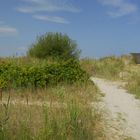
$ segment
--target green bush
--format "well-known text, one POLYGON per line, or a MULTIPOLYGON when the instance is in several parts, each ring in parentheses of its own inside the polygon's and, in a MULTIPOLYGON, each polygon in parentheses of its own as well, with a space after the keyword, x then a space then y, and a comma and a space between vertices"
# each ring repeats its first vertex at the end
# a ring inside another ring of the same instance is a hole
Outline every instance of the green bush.
POLYGON ((36 64, 21 64, 14 62, 1 62, 0 65, 0 87, 5 89, 8 88, 43 88, 48 86, 49 85, 56 85, 59 83, 65 83, 72 84, 76 82, 83 82, 87 80, 89 78, 88 77, 87 73, 83 70, 81 68, 79 62, 76 61, 76 60, 70 59, 72 60, 65 61, 65 62, 48 64, 47 62, 43 62, 38 65, 38 63, 36 64))
POLYGON ((76 42, 72 40, 65 34, 64 35, 60 33, 51 33, 50 31, 50 33, 43 35, 39 37, 38 37, 36 42, 32 44, 27 53, 29 56, 39 58, 43 58, 62 59, 66 60, 71 58, 76 59, 80 58, 79 57, 80 52, 77 48, 77 46, 76 42))

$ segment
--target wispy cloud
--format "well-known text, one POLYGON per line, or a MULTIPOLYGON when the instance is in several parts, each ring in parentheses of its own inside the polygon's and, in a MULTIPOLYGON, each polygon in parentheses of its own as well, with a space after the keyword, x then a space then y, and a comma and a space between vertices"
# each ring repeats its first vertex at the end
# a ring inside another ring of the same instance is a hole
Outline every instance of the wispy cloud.
POLYGON ((18 33, 16 32, 18 32, 16 28, 8 26, 0 26, 0 34, 4 35, 2 34, 6 35, 4 34, 9 35, 14 35, 18 33))
POLYGON ((47 11, 48 12, 64 11, 71 12, 80 12, 80 9, 79 9, 75 7, 71 4, 66 1, 68 0, 21 0, 24 2, 24 6, 21 6, 16 9, 20 12, 27 13, 43 12, 47 11))
POLYGON ((131 3, 126 0, 98 0, 102 5, 107 6, 112 9, 109 11, 108 10, 108 15, 114 18, 120 17, 128 15, 135 13, 136 13, 137 9, 138 9, 137 5, 136 5, 131 2, 131 3))
POLYGON ((36 19, 46 21, 58 23, 64 24, 68 24, 69 22, 65 19, 61 17, 56 16, 52 16, 40 15, 34 15, 33 17, 36 19))
POLYGON ((31 14, 32 17, 39 20, 58 23, 64 24, 68 24, 69 22, 69 21, 62 17, 58 16, 49 16, 48 13, 54 12, 55 13, 59 14, 59 12, 63 12, 78 13, 81 11, 79 10, 81 9, 77 8, 70 3, 70 0, 69 1, 67 0, 21 0, 19 1, 23 2, 21 6, 17 7, 16 10, 20 12, 25 13, 31 14), (46 12, 47 14, 48 15, 44 15, 46 12), (42 14, 43 13, 43 16, 42 14))

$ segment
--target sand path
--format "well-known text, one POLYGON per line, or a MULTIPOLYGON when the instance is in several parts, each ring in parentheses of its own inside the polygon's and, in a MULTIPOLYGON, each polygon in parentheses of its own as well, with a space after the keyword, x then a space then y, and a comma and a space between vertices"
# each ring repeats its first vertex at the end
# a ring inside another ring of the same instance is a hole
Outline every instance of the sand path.
POLYGON ((125 139, 121 137, 126 136, 127 136, 131 139, 140 140, 140 100, 134 99, 136 98, 132 95, 127 93, 127 91, 121 88, 120 87, 120 83, 108 81, 103 79, 97 78, 91 78, 92 81, 97 85, 101 92, 105 94, 104 98, 103 96, 103 101, 100 105, 104 108, 106 108, 108 113, 107 112, 106 119, 108 120, 108 124, 105 129, 109 128, 108 129, 108 131, 111 133, 109 137, 110 137, 109 140, 113 140, 117 139, 120 140, 125 139))

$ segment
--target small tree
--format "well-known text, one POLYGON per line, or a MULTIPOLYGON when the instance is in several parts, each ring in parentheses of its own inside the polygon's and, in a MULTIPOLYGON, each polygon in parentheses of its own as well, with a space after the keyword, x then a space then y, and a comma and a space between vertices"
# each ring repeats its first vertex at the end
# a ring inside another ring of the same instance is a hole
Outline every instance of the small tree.
POLYGON ((27 53, 28 55, 32 57, 43 58, 49 58, 58 59, 62 59, 66 60, 71 58, 76 59, 78 59, 80 54, 80 50, 77 49, 77 45, 75 41, 71 40, 65 33, 64 35, 60 33, 51 33, 50 31, 50 33, 43 35, 39 37, 38 37, 36 42, 32 44, 27 53))

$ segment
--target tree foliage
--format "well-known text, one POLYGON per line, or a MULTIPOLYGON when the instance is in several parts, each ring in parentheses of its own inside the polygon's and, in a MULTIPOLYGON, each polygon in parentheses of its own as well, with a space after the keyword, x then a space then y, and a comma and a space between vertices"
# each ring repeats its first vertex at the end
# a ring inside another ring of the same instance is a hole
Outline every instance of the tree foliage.
POLYGON ((79 63, 75 60, 71 59, 72 60, 63 61, 60 63, 57 62, 57 63, 48 64, 48 62, 41 62, 38 66, 38 63, 28 64, 24 64, 11 61, 11 62, 6 61, 2 62, 0 62, 0 88, 2 89, 6 89, 13 88, 11 89, 24 88, 42 88, 46 87, 50 85, 56 85, 60 83, 73 84, 76 82, 83 83, 87 81, 89 77, 85 71, 81 69, 81 67, 79 63))
POLYGON ((74 59, 78 59, 79 57, 80 51, 81 50, 77 49, 77 45, 75 41, 69 38, 70 37, 65 34, 59 33, 54 33, 50 32, 50 33, 45 34, 37 38, 36 42, 32 44, 27 53, 28 55, 32 57, 43 58, 61 59, 67 60, 72 58, 74 59))

